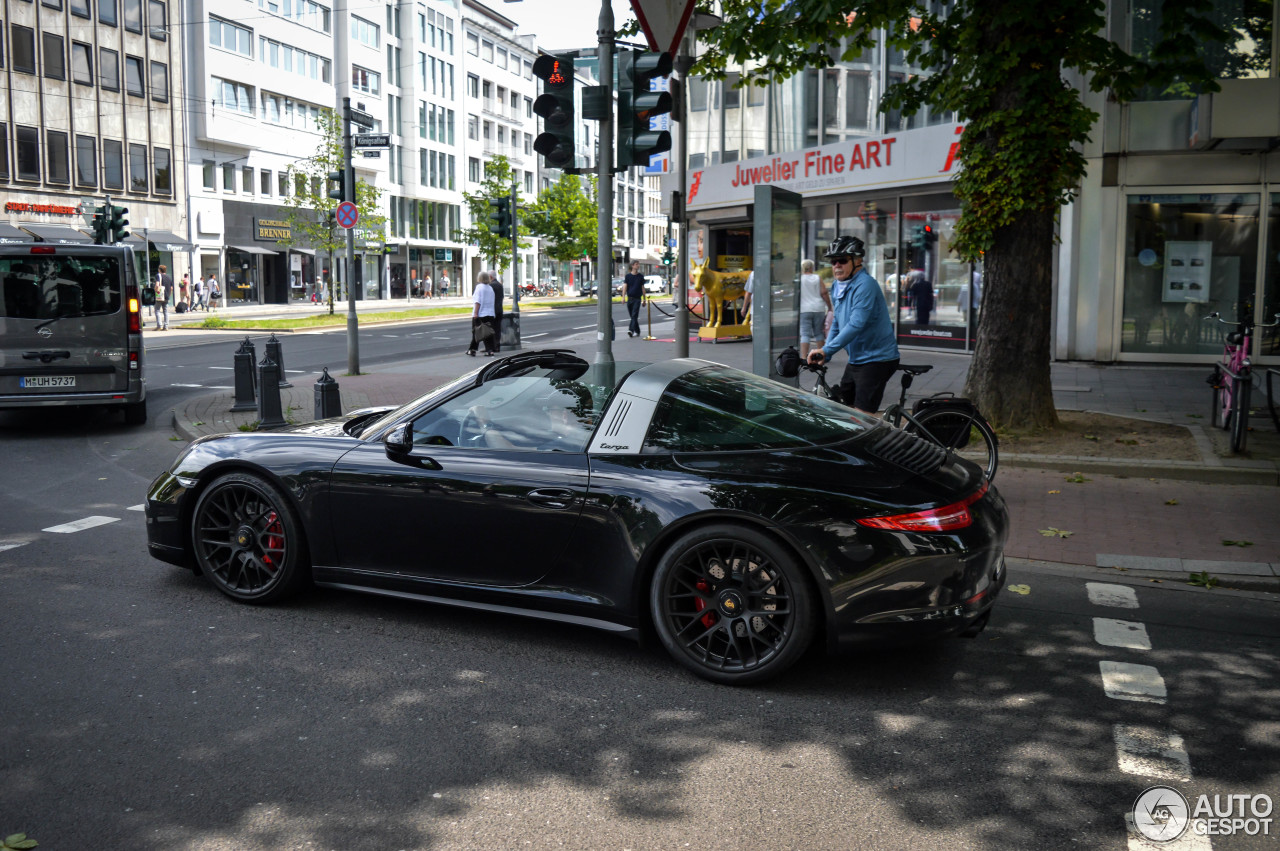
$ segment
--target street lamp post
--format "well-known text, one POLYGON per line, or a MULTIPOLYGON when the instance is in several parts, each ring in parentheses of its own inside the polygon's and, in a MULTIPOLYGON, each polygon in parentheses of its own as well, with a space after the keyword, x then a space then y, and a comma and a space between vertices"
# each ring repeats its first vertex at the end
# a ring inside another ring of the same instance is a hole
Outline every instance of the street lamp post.
MULTIPOLYGON (((613 200, 612 170, 614 143, 614 129, 612 120, 607 118, 599 123, 597 176, 598 208, 597 285, 598 315, 596 363, 610 363, 614 361, 611 344, 612 316, 612 287, 602 277, 607 270, 612 272, 612 222, 613 200)), ((615 38, 613 13, 611 0, 602 0, 598 29, 599 46, 598 53, 600 83, 604 91, 604 101, 611 110, 614 96, 613 57, 615 38)))

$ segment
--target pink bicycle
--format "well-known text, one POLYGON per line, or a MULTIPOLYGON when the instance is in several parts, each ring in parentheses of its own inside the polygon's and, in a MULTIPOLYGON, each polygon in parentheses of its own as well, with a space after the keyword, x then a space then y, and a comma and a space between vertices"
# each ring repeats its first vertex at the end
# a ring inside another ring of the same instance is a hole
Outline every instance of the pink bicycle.
POLYGON ((1230 430, 1230 445, 1234 454, 1244 451, 1247 439, 1252 381, 1252 365, 1249 357, 1253 328, 1270 328, 1280 325, 1280 313, 1276 314, 1276 323, 1256 323, 1246 320, 1234 323, 1223 320, 1217 311, 1205 317, 1205 321, 1212 319, 1223 325, 1235 325, 1237 329, 1226 334, 1222 363, 1215 365, 1214 371, 1207 380, 1213 388, 1212 425, 1230 430))

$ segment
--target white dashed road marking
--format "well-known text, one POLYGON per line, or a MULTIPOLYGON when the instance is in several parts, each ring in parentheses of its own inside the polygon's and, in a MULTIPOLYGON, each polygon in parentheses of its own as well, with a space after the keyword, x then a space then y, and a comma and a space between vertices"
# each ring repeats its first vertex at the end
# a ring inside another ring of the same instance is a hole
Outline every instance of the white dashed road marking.
POLYGON ((1171 781, 1186 781, 1191 779, 1190 763, 1182 738, 1178 733, 1170 731, 1159 731, 1149 727, 1121 724, 1116 724, 1113 729, 1120 770, 1133 775, 1171 781))
POLYGON ((72 533, 107 524, 117 522, 120 518, 101 516, 91 516, 79 520, 46 528, 41 531, 55 533, 72 533))
POLYGON ((1151 650, 1151 644, 1144 624, 1137 622, 1103 618, 1093 618, 1095 640, 1103 646, 1127 648, 1137 650, 1151 650))
POLYGON ((544 336, 548 336, 550 332, 544 332, 536 334, 526 334, 522 335, 522 339, 531 339, 544 336))
POLYGON ((234 369, 234 367, 218 366, 210 366, 209 369, 222 370, 227 370, 229 371, 234 369))
POLYGON ((205 386, 203 385, 197 384, 181 383, 174 383, 169 385, 170 387, 187 388, 201 388, 205 386))
POLYGON ((143 504, 138 504, 133 506, 129 506, 127 510, 134 511, 145 511, 145 503, 143 504))
POLYGON ((0 552, 6 551, 20 547, 26 544, 28 542, 10 542, 8 543, 0 542, 0 552))
POLYGON ((1138 608, 1138 604, 1135 591, 1131 587, 1119 585, 1089 582, 1086 586, 1090 602, 1097 605, 1113 607, 1134 609, 1138 608))
POLYGON ((1167 696, 1167 690, 1163 679, 1156 668, 1151 666, 1107 661, 1100 661, 1100 670, 1106 695, 1114 699, 1165 704, 1167 696))
POLYGON ((579 330, 595 328, 597 327, 597 323, 593 323, 589 325, 579 326, 574 326, 573 330, 579 330))

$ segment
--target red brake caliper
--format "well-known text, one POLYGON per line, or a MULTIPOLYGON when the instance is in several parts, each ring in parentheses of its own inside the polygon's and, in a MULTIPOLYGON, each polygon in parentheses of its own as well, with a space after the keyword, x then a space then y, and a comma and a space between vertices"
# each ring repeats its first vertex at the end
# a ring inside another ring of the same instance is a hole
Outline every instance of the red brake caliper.
MULTIPOLYGON (((714 611, 710 611, 701 617, 701 621, 705 627, 710 628, 717 622, 717 615, 714 611)), ((704 579, 700 579, 695 582, 695 587, 699 592, 708 593, 712 590, 710 583, 704 579)), ((703 611, 706 607, 706 603, 700 598, 695 600, 695 607, 696 611, 703 611)))
MULTIPOLYGON (((273 511, 266 516, 266 534, 265 547, 269 550, 283 549, 284 543, 283 528, 277 513, 273 511)), ((270 555, 263 553, 263 563, 274 568, 274 563, 270 555)))

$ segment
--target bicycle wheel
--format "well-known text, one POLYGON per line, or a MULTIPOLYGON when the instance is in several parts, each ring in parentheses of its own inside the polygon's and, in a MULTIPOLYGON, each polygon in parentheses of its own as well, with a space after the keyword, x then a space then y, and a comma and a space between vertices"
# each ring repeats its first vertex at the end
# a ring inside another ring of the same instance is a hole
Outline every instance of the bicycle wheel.
POLYGON ((1232 408, 1230 429, 1231 435, 1231 448, 1234 453, 1244 452, 1247 440, 1251 380, 1248 374, 1232 381, 1234 388, 1232 392, 1232 408))
POLYGON ((994 433, 982 417, 976 411, 968 411, 952 408, 940 407, 913 415, 904 428, 908 431, 920 434, 950 449, 957 455, 975 464, 983 470, 988 480, 993 480, 998 467, 998 442, 994 433))
POLYGON ((1211 423, 1213 427, 1225 429, 1230 428, 1230 415, 1232 408, 1232 380, 1220 370, 1215 370, 1215 376, 1216 380, 1213 384, 1213 395, 1211 415, 1211 423))

